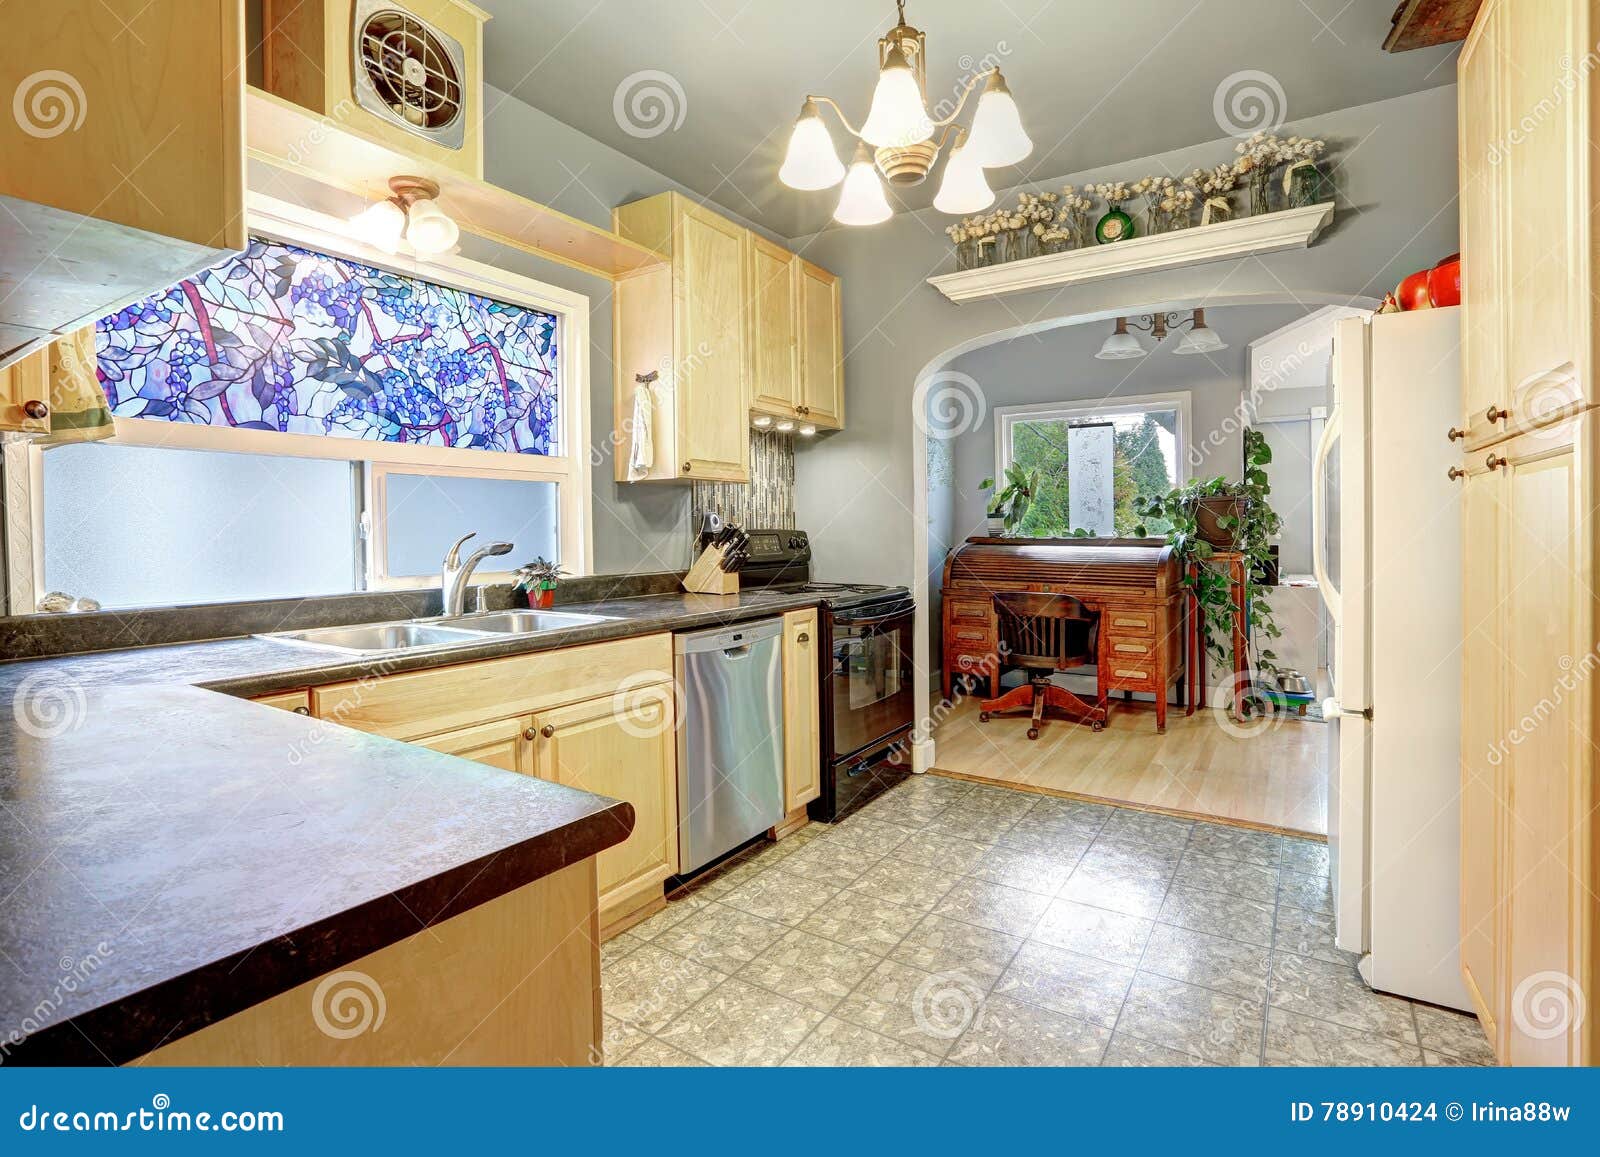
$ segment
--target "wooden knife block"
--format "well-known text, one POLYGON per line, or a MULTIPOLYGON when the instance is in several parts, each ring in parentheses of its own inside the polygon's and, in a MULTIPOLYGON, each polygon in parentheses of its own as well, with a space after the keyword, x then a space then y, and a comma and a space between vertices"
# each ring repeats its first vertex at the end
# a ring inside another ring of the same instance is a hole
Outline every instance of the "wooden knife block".
POLYGON ((724 547, 712 546, 704 550, 682 580, 682 586, 689 592, 711 594, 734 594, 740 590, 739 576, 737 572, 725 572, 721 569, 724 547))

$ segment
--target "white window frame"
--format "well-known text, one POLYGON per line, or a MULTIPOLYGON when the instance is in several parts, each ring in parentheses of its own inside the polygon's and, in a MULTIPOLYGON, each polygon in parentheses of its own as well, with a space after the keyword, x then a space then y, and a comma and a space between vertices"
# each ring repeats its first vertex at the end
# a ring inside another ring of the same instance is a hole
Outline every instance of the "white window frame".
POLYGON ((1188 456, 1189 435, 1192 424, 1192 394, 1188 390, 1164 393, 1108 399, 1078 399, 998 407, 993 409, 995 437, 995 477, 998 483, 1011 464, 1012 438, 1013 427, 1018 423, 1143 413, 1155 409, 1174 409, 1179 414, 1175 439, 1175 460, 1179 486, 1193 479, 1193 468, 1188 456))
MULTIPOLYGON (((593 532, 590 452, 589 297, 456 255, 414 257, 386 254, 351 238, 343 220, 252 191, 247 202, 250 234, 350 259, 403 276, 452 287, 557 316, 559 434, 561 454, 547 456, 205 426, 155 420, 115 418, 115 443, 134 446, 218 451, 301 458, 334 459, 362 463, 365 509, 375 522, 381 507, 372 504, 374 480, 388 470, 557 483, 560 565, 572 576, 593 573, 593 532)), ((48 450, 30 444, 23 456, 7 454, 8 498, 24 499, 32 515, 31 535, 14 526, 6 538, 10 614, 25 613, 44 588, 42 457, 48 450)), ((364 533, 364 591, 415 589, 437 584, 437 578, 387 576, 381 525, 364 533)), ((476 583, 510 582, 514 572, 482 570, 474 576, 476 583)), ((505 557, 509 565, 523 560, 515 554, 505 557)))

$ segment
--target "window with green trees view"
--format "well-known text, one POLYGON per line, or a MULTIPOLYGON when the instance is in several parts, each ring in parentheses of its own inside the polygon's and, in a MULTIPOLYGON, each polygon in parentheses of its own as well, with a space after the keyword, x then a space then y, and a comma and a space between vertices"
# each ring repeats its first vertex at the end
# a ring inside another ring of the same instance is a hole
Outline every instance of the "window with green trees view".
POLYGON ((1141 520, 1150 535, 1163 535, 1169 527, 1134 515, 1134 499, 1166 492, 1187 476, 1183 470, 1189 410, 1188 395, 1178 394, 1103 402, 1064 403, 1000 408, 996 410, 997 466, 1001 473, 1012 465, 1039 472, 1039 487, 1017 533, 1030 537, 1070 537, 1093 533, 1130 537, 1141 520), (1092 525, 1109 517, 1112 527, 1092 525), (1072 482, 1076 481, 1080 492, 1074 502, 1072 482))

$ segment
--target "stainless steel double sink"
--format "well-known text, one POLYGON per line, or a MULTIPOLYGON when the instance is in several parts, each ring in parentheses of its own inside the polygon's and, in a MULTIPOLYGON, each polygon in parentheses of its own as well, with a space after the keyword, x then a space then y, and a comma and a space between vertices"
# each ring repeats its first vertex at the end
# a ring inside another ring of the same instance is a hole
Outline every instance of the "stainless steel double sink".
POLYGON ((480 612, 458 616, 322 628, 255 635, 264 640, 354 655, 369 656, 432 651, 483 644, 498 637, 524 637, 612 620, 614 616, 535 610, 510 610, 494 612, 480 612))

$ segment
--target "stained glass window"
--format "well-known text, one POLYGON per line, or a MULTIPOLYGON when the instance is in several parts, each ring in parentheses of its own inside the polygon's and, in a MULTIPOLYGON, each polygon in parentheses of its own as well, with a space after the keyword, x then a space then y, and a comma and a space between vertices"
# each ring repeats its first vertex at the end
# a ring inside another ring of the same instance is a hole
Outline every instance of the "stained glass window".
POLYGON ((286 244, 253 239, 246 252, 100 321, 96 328, 98 375, 113 414, 120 417, 370 440, 544 455, 559 454, 557 316, 286 244))

